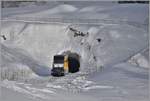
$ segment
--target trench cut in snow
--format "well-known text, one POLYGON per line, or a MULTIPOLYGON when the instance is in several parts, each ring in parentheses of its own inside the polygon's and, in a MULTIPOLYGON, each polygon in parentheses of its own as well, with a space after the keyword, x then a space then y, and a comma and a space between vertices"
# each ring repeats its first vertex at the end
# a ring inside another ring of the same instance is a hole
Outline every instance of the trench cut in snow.
POLYGON ((2 8, 2 28, 1 32, 4 36, 2 37, 0 45, 1 47, 1 65, 3 80, 0 84, 2 87, 2 92, 4 100, 13 101, 20 99, 24 101, 31 97, 33 101, 42 100, 47 101, 51 100, 56 101, 60 100, 64 101, 68 101, 72 100, 77 101, 83 101, 83 99, 91 101, 96 101, 100 100, 105 101, 148 101, 148 68, 142 68, 142 66, 147 66, 148 62, 144 59, 150 60, 144 55, 150 54, 147 52, 139 53, 144 49, 148 47, 148 22, 149 18, 148 14, 149 10, 149 4, 119 4, 115 2, 84 2, 77 1, 73 2, 62 2, 49 2, 46 4, 40 6, 32 5, 24 7, 6 8, 2 8), (67 50, 77 53, 81 56, 81 64, 80 71, 76 73, 68 74, 60 78, 51 77, 51 69, 54 55, 62 53, 67 50), (69 26, 86 34, 88 31, 89 35, 74 37, 74 33, 69 30, 69 26), (136 65, 129 64, 127 61, 131 57, 137 53, 141 54, 134 58, 136 65), (18 76, 19 80, 15 78, 18 76), (63 97, 67 95, 68 93, 68 97, 63 97), (4 35, 6 37, 5 41, 4 35))
MULTIPOLYGON (((131 24, 119 22, 121 18, 125 20, 123 22, 133 20, 132 18, 137 18, 133 21, 137 21, 143 17, 144 20, 146 20, 147 14, 147 5, 123 5, 123 6, 110 3, 108 6, 111 5, 112 9, 103 9, 102 4, 100 9, 94 13, 89 12, 92 9, 96 9, 95 7, 89 6, 85 6, 81 8, 77 6, 68 4, 61 4, 51 8, 47 8, 46 10, 41 10, 40 12, 36 12, 23 14, 17 15, 19 14, 13 15, 17 17, 25 16, 28 17, 42 16, 41 19, 42 20, 46 19, 44 18, 53 16, 57 18, 58 17, 65 17, 67 18, 71 16, 72 18, 76 17, 90 19, 98 18, 107 19, 111 19, 109 23, 102 22, 99 26, 93 25, 81 25, 79 24, 75 25, 75 29, 79 30, 85 33, 89 32, 89 36, 81 37, 74 37, 73 33, 66 28, 72 24, 45 24, 22 22, 13 22, 9 21, 3 22, 3 26, 2 33, 7 37, 7 41, 2 40, 2 49, 4 54, 2 60, 4 61, 4 65, 11 61, 12 64, 18 63, 21 64, 26 65, 33 70, 36 74, 41 75, 50 75, 50 71, 52 64, 52 57, 56 54, 68 50, 78 53, 81 57, 81 71, 87 68, 93 69, 101 67, 105 67, 116 64, 120 62, 125 61, 131 56, 139 52, 144 48, 148 47, 148 35, 145 29, 136 26, 131 24), (133 15, 135 8, 140 10, 135 12, 142 16, 137 16, 133 15), (123 16, 116 14, 119 12, 123 13, 123 16), (78 12, 82 10, 87 12, 86 13, 78 12), (100 44, 96 39, 101 39, 100 44), (112 23, 117 20, 118 18, 118 23, 112 23), (126 11, 124 13, 120 11, 126 11), (130 15, 128 18, 128 13, 130 15)), ((2 13, 5 15, 5 12, 2 13)), ((140 22, 141 24, 144 22, 140 22)))
MULTIPOLYGON (((23 50, 17 49, 18 48, 9 47, 9 45, 2 45, 2 49, 5 54, 3 56, 6 62, 7 61, 11 61, 26 65, 30 68, 37 74, 42 76, 50 75, 50 69, 52 65, 52 59, 53 55, 58 53, 61 51, 71 50, 70 51, 78 53, 81 57, 81 65, 81 70, 85 70, 85 68, 93 68, 103 66, 113 65, 122 61, 126 60, 131 56, 139 52, 146 47, 147 47, 148 43, 147 34, 144 30, 140 29, 137 28, 130 25, 120 25, 118 24, 108 25, 97 27, 76 26, 77 29, 79 29, 84 32, 89 31, 89 36, 81 37, 74 37, 74 34, 69 30, 66 31, 67 25, 53 25, 45 24, 47 25, 35 24, 31 24, 26 27, 22 33, 23 34, 16 35, 14 34, 14 37, 18 37, 18 38, 12 41, 11 40, 7 40, 3 43, 7 44, 11 42, 15 47, 19 47, 23 50), (102 41, 100 43, 96 40, 100 37, 102 41), (43 64, 44 65, 42 65, 34 60, 35 59, 43 64), (9 57, 11 56, 6 54, 12 54, 13 58, 9 57), (30 55, 25 54, 25 52, 32 54, 30 55)), ((13 33, 18 33, 17 32, 18 24, 16 24, 16 30, 14 25, 14 27, 13 28, 17 31, 13 33)), ((12 29, 10 29, 11 33, 12 29)))

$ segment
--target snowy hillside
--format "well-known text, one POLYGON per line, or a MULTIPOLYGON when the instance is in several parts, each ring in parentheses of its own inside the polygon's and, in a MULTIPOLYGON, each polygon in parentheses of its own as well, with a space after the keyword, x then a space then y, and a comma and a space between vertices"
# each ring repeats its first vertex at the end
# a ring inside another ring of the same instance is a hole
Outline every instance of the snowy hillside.
POLYGON ((58 2, 48 2, 41 5, 35 5, 4 8, 2 10, 1 49, 2 56, 1 69, 1 75, 2 81, 0 84, 2 88, 3 101, 11 101, 9 100, 18 101, 23 97, 23 101, 35 101, 39 100, 46 101, 60 101, 70 101, 71 97, 75 99, 73 101, 89 100, 98 101, 115 101, 113 100, 122 101, 148 101, 148 81, 149 61, 148 54, 149 56, 148 41, 148 21, 149 15, 148 4, 118 4, 114 2, 109 2, 87 3, 83 4, 70 2, 66 3, 58 2), (50 76, 54 54, 59 54, 68 50, 78 53, 81 57, 81 65, 80 72, 73 74, 69 74, 64 77, 58 78, 50 76), (89 33, 88 35, 75 37, 73 32, 69 30, 69 27, 74 28, 84 33, 89 33), (8 98, 4 95, 7 95, 11 98, 8 98))

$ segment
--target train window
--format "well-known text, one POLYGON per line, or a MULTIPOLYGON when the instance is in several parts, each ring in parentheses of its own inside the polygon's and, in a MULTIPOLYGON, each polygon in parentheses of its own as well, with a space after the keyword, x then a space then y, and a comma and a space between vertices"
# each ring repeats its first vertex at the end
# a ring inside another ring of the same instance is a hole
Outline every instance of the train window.
POLYGON ((63 64, 54 64, 54 68, 55 66, 56 68, 59 67, 63 67, 65 65, 63 64))

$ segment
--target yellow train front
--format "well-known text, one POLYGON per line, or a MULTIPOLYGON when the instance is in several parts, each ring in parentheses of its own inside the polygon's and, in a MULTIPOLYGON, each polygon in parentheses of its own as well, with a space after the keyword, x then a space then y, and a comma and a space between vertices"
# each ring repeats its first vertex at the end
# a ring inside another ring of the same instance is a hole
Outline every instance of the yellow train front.
POLYGON ((63 54, 59 55, 55 55, 53 59, 53 64, 52 68, 53 67, 51 71, 51 75, 54 76, 58 77, 63 76, 68 73, 75 73, 79 71, 80 67, 80 57, 77 53, 65 52, 63 54))

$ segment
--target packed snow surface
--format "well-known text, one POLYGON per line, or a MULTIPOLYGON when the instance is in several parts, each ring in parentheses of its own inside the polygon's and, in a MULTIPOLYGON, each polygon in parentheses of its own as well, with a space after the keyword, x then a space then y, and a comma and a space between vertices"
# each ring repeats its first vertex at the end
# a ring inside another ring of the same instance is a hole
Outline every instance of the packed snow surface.
POLYGON ((147 56, 149 55, 148 42, 148 4, 118 4, 114 2, 108 2, 95 4, 87 3, 84 4, 79 2, 74 3, 62 4, 59 2, 49 2, 44 5, 36 6, 38 5, 31 5, 26 7, 4 8, 2 10, 2 18, 1 43, 1 61, 2 81, 0 84, 2 88, 2 97, 3 101, 16 101, 20 100, 25 101, 66 101, 82 101, 84 100, 91 101, 148 101, 148 81, 149 59, 147 56), (50 76, 52 67, 53 57, 55 54, 59 54, 68 50, 78 53, 81 57, 81 63, 80 72, 73 74, 69 74, 59 78, 50 76), (86 35, 74 37, 74 33, 69 28, 69 26, 84 33, 90 33, 86 35), (101 39, 101 41, 97 40, 101 39))

